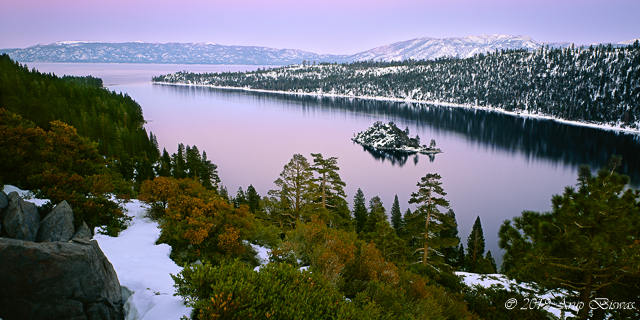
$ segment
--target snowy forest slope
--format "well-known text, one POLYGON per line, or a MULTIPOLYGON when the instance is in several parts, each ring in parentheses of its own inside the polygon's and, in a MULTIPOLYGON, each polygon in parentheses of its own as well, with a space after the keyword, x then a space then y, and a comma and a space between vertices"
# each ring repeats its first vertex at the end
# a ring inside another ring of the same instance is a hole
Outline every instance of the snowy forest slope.
POLYGON ((553 48, 543 47, 534 51, 522 50, 504 50, 486 54, 477 54, 468 59, 408 60, 400 62, 383 62, 367 61, 344 64, 297 65, 245 73, 220 73, 198 74, 183 72, 154 77, 155 82, 205 85, 302 93, 384 98, 496 108, 502 110, 549 116, 560 119, 610 125, 625 128, 638 128, 640 120, 640 44, 636 42, 628 47, 600 46, 585 48, 553 48))

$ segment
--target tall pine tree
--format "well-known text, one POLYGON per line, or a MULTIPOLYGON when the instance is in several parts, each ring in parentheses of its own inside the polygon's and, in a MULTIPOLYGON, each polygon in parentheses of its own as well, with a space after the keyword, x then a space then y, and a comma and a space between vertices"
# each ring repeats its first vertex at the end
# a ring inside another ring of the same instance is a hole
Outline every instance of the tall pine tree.
POLYGON ((440 183, 441 176, 438 174, 426 174, 417 184, 418 188, 417 192, 412 193, 409 203, 414 203, 418 205, 417 209, 412 213, 411 217, 407 217, 407 229, 412 237, 411 243, 417 248, 416 252, 422 251, 421 261, 423 265, 443 263, 440 250, 446 247, 458 245, 455 239, 444 239, 437 236, 441 231, 451 226, 450 218, 441 212, 439 208, 449 208, 449 202, 443 198, 447 195, 440 183), (435 260, 430 262, 430 256, 435 260))
POLYGON ((403 219, 401 211, 397 194, 396 193, 394 200, 391 211, 391 223, 393 228, 395 229, 396 233, 399 233, 403 226, 403 219))
POLYGON ((467 254, 465 258, 467 266, 467 271, 472 272, 478 272, 478 266, 484 258, 485 250, 485 240, 481 223, 479 216, 477 216, 472 228, 471 232, 467 240, 467 254))
POLYGON ((443 239, 456 239, 456 244, 450 247, 446 247, 441 250, 442 254, 443 254, 445 263, 455 268, 459 268, 460 266, 458 249, 458 245, 460 242, 458 227, 457 222, 454 211, 450 208, 445 215, 449 218, 448 221, 450 223, 449 228, 444 229, 439 233, 439 237, 443 239))
POLYGON ((354 197, 353 206, 353 215, 355 220, 356 228, 356 234, 362 231, 367 220, 367 216, 366 201, 364 194, 359 187, 354 197))
POLYGON ((250 212, 255 214, 256 212, 260 210, 260 196, 255 189, 251 183, 247 188, 247 190, 245 194, 247 202, 247 204, 249 207, 250 212))

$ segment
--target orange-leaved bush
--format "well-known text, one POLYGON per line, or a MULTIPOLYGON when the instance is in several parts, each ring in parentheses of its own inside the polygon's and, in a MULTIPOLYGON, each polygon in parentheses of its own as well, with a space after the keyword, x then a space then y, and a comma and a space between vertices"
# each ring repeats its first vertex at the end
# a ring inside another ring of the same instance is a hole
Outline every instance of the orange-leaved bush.
POLYGON ((70 204, 73 210, 76 224, 80 225, 84 221, 91 227, 107 225, 107 233, 114 235, 126 227, 126 223, 130 218, 124 214, 121 203, 129 199, 131 189, 119 174, 108 168, 106 160, 97 153, 96 144, 78 134, 76 129, 59 121, 52 121, 48 132, 36 126, 32 122, 23 119, 18 115, 0 108, 0 170, 3 182, 34 191, 38 197, 50 199, 53 205, 65 200, 70 204), (115 195, 119 201, 115 202, 110 199, 115 195))
POLYGON ((225 199, 213 190, 208 190, 199 182, 189 179, 177 179, 169 177, 158 177, 153 180, 144 181, 139 196, 140 200, 150 205, 150 215, 158 219, 162 230, 158 241, 172 245, 172 259, 182 264, 199 260, 208 260, 214 262, 229 258, 238 257, 245 252, 245 241, 256 223, 254 217, 249 211, 247 206, 242 206, 235 208, 225 199))

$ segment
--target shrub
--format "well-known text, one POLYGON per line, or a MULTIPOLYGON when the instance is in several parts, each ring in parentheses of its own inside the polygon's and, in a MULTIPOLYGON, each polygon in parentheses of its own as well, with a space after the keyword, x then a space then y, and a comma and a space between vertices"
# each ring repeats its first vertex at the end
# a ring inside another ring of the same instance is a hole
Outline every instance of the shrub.
POLYGON ((320 274, 300 270, 296 267, 285 263, 272 263, 261 268, 259 272, 255 272, 248 266, 238 261, 234 261, 220 266, 213 266, 209 263, 188 266, 177 275, 173 277, 176 283, 177 294, 183 297, 189 306, 195 308, 195 319, 376 319, 376 307, 365 301, 354 303, 348 301, 320 274), (363 310, 372 311, 366 315, 363 310))
POLYGON ((244 242, 249 236, 254 227, 255 221, 254 217, 245 205, 235 208, 225 199, 212 190, 205 189, 200 182, 189 179, 178 179, 163 177, 159 177, 151 181, 143 182, 139 198, 150 205, 153 216, 158 218, 162 232, 157 242, 169 244, 172 248, 171 259, 182 265, 204 259, 217 263, 229 258, 235 258, 243 256, 248 245, 244 242))
POLYGON ((108 168, 106 160, 98 154, 95 143, 78 135, 76 129, 59 121, 51 121, 49 132, 35 126, 32 122, 23 119, 18 115, 0 108, 0 171, 3 175, 2 181, 26 189, 31 189, 38 197, 50 199, 53 204, 66 200, 73 209, 76 227, 86 221, 90 228, 106 225, 106 232, 111 235, 116 235, 127 226, 127 222, 132 218, 125 215, 122 203, 129 199, 132 189, 119 175, 108 168), (111 200, 115 194, 117 202, 111 200))

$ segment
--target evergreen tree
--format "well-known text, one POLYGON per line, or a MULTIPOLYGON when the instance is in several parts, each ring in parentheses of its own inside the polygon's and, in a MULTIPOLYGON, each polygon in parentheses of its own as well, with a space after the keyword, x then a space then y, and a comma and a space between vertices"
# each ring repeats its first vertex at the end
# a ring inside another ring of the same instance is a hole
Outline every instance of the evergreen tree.
POLYGON ((166 177, 170 177, 171 175, 171 169, 172 165, 171 162, 171 158, 169 154, 164 147, 163 151, 159 164, 157 168, 157 175, 159 176, 166 177))
POLYGON ((465 254, 465 250, 462 243, 460 243, 457 249, 457 263, 456 267, 460 270, 463 271, 467 271, 465 265, 466 267, 465 254))
POLYGON ((220 188, 219 192, 220 196, 228 202, 230 201, 230 197, 228 191, 228 190, 223 184, 220 188))
POLYGON ((217 169, 217 165, 213 164, 209 159, 208 161, 207 155, 204 150, 202 153, 202 169, 199 177, 201 182, 204 187, 210 190, 217 190, 220 179, 218 175, 217 169))
POLYGON ((497 265, 495 260, 492 255, 490 250, 488 250, 486 255, 485 258, 490 264, 491 266, 491 271, 487 273, 497 273, 497 265))
POLYGON ((337 157, 331 157, 326 159, 319 153, 315 154, 311 153, 314 163, 311 169, 319 175, 310 181, 313 186, 316 199, 315 202, 319 204, 321 210, 315 212, 332 227, 350 228, 351 223, 351 219, 345 192, 344 191, 345 184, 338 174, 337 157))
POLYGON ((480 262, 484 257, 485 251, 485 240, 481 223, 479 216, 477 216, 473 226, 470 234, 467 240, 467 254, 465 259, 467 264, 467 270, 470 272, 477 272, 477 267, 480 262))
POLYGON ((444 262, 455 268, 460 267, 459 262, 458 244, 460 244, 459 232, 457 222, 454 211, 450 208, 445 215, 447 216, 450 223, 449 227, 440 231, 439 236, 442 239, 455 239, 457 243, 453 246, 443 248, 441 251, 444 256, 444 262))
POLYGON ((369 206, 369 210, 367 218, 363 230, 366 233, 370 233, 375 231, 378 223, 384 222, 388 222, 388 218, 385 209, 381 200, 378 196, 374 196, 374 197, 370 199, 369 206))
POLYGON ((242 188, 243 187, 239 187, 238 192, 237 190, 236 196, 233 201, 234 203, 235 208, 239 208, 240 205, 247 205, 248 203, 244 192, 242 188))
POLYGON ((615 301, 635 301, 640 294, 640 227, 640 191, 628 188, 629 178, 616 172, 621 158, 613 157, 611 163, 593 175, 590 168, 586 165, 579 168, 577 189, 567 185, 563 194, 552 196, 552 211, 544 213, 525 211, 519 216, 504 222, 499 231, 499 246, 505 250, 502 268, 507 275, 521 281, 536 283, 541 289, 540 293, 560 289, 566 291, 567 302, 575 303, 582 302, 585 306, 578 312, 578 319, 603 319, 612 312, 618 313, 618 318, 637 318, 637 311, 628 313, 623 310, 590 309, 595 306, 589 302, 595 299, 605 298, 615 301), (576 300, 569 299, 577 296, 576 300))
POLYGON ((187 144, 185 154, 185 165, 187 173, 187 177, 195 180, 200 181, 201 176, 204 169, 202 163, 202 159, 199 151, 196 145, 191 147, 187 144))
POLYGON ((178 179, 182 179, 187 177, 186 169, 185 150, 184 144, 180 143, 177 151, 172 157, 172 173, 174 178, 178 179))
POLYGON ((355 220, 356 228, 356 234, 362 231, 367 220, 367 212, 366 205, 365 201, 366 201, 365 197, 361 189, 359 187, 354 197, 353 206, 353 215, 355 220))
POLYGON ((399 202, 397 194, 396 193, 394 200, 391 211, 391 221, 392 225, 396 232, 397 233, 399 233, 402 228, 403 220, 402 214, 400 208, 399 202))
POLYGON ((273 182, 280 188, 271 190, 267 193, 273 198, 271 202, 278 203, 283 208, 278 214, 287 218, 286 224, 292 228, 302 220, 304 214, 311 210, 311 202, 313 195, 313 185, 312 181, 313 175, 310 164, 304 156, 300 154, 294 154, 293 158, 284 167, 278 179, 273 182))
POLYGON ((416 203, 418 207, 407 220, 408 230, 413 240, 409 242, 415 247, 418 247, 416 252, 422 251, 422 257, 421 261, 423 265, 433 264, 437 264, 441 262, 441 253, 437 251, 446 247, 457 245, 456 240, 451 238, 447 239, 440 238, 435 236, 444 229, 448 228, 453 224, 449 221, 449 217, 440 211, 439 207, 449 208, 449 202, 443 198, 446 194, 439 180, 441 176, 437 174, 426 174, 417 184, 418 188, 417 192, 412 193, 409 203, 416 203), (430 252, 434 252, 434 261, 429 260, 430 252))
POLYGON ((337 202, 335 198, 346 198, 346 196, 343 189, 346 184, 342 181, 337 171, 340 169, 337 165, 337 157, 331 157, 327 159, 323 158, 322 154, 318 153, 317 154, 311 153, 314 163, 311 169, 318 174, 318 177, 311 180, 319 186, 317 191, 323 208, 332 207, 336 206, 330 203, 333 202, 337 202))
POLYGON ((251 183, 247 189, 246 194, 247 206, 248 204, 249 208, 250 212, 255 214, 256 212, 260 210, 260 202, 261 198, 260 196, 252 185, 251 183))

